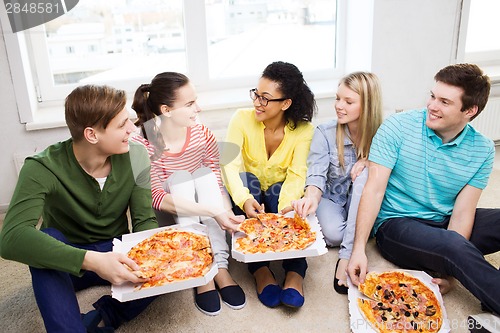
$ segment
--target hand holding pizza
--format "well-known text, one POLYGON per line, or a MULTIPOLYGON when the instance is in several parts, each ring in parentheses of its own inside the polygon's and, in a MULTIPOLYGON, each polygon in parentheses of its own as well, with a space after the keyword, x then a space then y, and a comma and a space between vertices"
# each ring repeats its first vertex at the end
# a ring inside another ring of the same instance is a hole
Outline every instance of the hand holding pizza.
POLYGON ((302 199, 291 201, 291 205, 293 209, 297 214, 303 218, 305 218, 310 214, 315 213, 317 208, 318 208, 318 202, 315 198, 307 197, 300 198, 302 199))
POLYGON ((258 201, 253 198, 249 199, 247 199, 244 204, 243 209, 245 213, 248 218, 253 218, 257 217, 257 214, 262 213, 264 213, 264 205, 259 204, 258 201))
POLYGON ((234 232, 238 231, 238 227, 240 223, 244 221, 244 216, 238 216, 234 215, 231 211, 227 211, 229 212, 224 212, 214 217, 218 224, 220 225, 221 229, 226 230, 233 232, 234 232))
POLYGON ((296 213, 303 218, 306 218, 307 215, 315 213, 317 209, 323 193, 321 189, 314 185, 310 185, 306 187, 306 189, 303 198, 291 202, 291 205, 296 213))
POLYGON ((132 272, 140 270, 140 268, 134 261, 122 253, 87 251, 82 264, 82 269, 92 271, 99 275, 102 278, 116 285, 118 285, 128 281, 135 283, 141 283, 146 281, 148 279, 140 278, 132 272))

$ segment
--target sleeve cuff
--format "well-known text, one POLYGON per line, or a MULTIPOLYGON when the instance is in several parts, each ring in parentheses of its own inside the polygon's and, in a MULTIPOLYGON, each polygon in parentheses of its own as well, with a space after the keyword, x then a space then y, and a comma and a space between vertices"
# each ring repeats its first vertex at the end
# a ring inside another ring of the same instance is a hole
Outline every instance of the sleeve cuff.
POLYGON ((319 176, 312 176, 314 177, 309 177, 307 178, 305 186, 314 186, 320 189, 323 193, 325 192, 326 182, 324 178, 319 176))

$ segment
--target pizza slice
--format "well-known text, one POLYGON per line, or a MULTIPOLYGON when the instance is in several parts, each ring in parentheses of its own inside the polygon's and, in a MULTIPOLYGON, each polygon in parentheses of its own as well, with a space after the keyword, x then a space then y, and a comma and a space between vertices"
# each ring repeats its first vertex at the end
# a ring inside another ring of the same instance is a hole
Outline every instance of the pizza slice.
POLYGON ((364 283, 358 285, 358 290, 362 293, 367 297, 376 301, 382 302, 382 301, 390 303, 392 301, 396 298, 396 296, 392 287, 386 279, 382 278, 381 274, 374 272, 370 272, 366 275, 364 283))
POLYGON ((301 229, 305 231, 310 231, 310 226, 306 219, 304 219, 297 214, 295 214, 293 219, 293 223, 296 227, 301 229))
POLYGON ((259 213, 261 214, 257 214, 257 217, 262 224, 263 224, 265 228, 282 228, 285 224, 286 226, 286 219, 283 215, 272 213, 259 213))
POLYGON ((254 236, 260 233, 264 228, 264 227, 260 220, 256 218, 250 218, 243 221, 243 222, 238 225, 238 230, 246 234, 247 235, 252 235, 254 236))

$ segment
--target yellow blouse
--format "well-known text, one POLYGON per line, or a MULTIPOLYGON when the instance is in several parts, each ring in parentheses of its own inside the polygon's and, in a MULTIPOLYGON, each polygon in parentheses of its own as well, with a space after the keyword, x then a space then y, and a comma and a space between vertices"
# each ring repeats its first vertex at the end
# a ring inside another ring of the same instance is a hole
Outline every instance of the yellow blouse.
MULTIPOLYGON (((307 169, 307 158, 314 130, 313 124, 301 122, 293 131, 286 126, 283 140, 272 156, 268 160, 265 145, 264 131, 265 125, 255 119, 254 109, 239 109, 232 117, 227 131, 226 142, 233 143, 241 148, 237 157, 227 162, 229 159, 223 148, 221 161, 225 185, 234 202, 242 209, 245 201, 253 197, 240 178, 239 173, 245 171, 254 174, 260 181, 262 190, 265 190, 275 183, 284 181, 280 194, 278 207, 279 211, 290 205, 291 201, 301 198, 303 194, 307 169)), ((228 151, 233 150, 228 147, 228 151)))

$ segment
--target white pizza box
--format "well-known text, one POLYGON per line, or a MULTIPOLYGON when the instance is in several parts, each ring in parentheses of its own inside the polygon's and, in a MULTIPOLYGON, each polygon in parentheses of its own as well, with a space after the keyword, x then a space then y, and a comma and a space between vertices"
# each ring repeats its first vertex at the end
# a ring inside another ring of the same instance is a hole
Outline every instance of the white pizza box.
MULTIPOLYGON (((214 261, 205 276, 197 278, 193 278, 177 282, 168 283, 161 286, 153 287, 142 289, 135 289, 139 285, 129 282, 118 285, 112 285, 111 290, 112 297, 122 302, 163 294, 195 287, 205 285, 214 278, 218 271, 218 267, 214 261)), ((192 224, 190 225, 175 225, 164 227, 128 234, 122 236, 122 240, 116 239, 113 240, 113 252, 127 253, 134 245, 160 231, 167 229, 172 229, 192 232, 204 235, 207 235, 207 226, 200 224, 192 224)))
MULTIPOLYGON (((348 288, 348 296, 350 319, 350 328, 353 333, 375 333, 377 332, 363 316, 357 304, 357 298, 366 298, 358 289, 357 287, 352 284, 351 280, 347 276, 348 288)), ((433 291, 437 298, 442 310, 443 318, 443 323, 438 333, 445 333, 451 331, 450 325, 446 313, 443 300, 437 284, 432 283, 432 277, 423 271, 390 269, 390 271, 400 271, 405 272, 419 279, 433 291)), ((378 270, 373 271, 382 272, 378 270)))
MULTIPOLYGON (((293 250, 282 252, 272 252, 249 254, 238 251, 236 241, 238 238, 245 237, 245 234, 241 232, 234 233, 232 239, 232 256, 235 260, 246 263, 264 261, 269 261, 294 258, 318 256, 328 252, 319 223, 315 215, 310 215, 306 217, 309 224, 310 224, 311 230, 316 232, 316 241, 305 249, 301 250, 293 250)), ((286 214, 284 216, 293 217, 295 213, 293 211, 286 214)))

